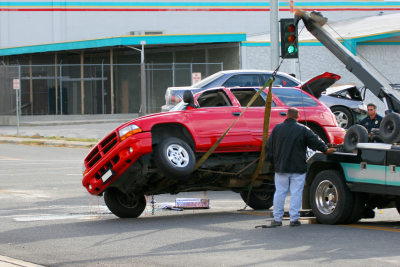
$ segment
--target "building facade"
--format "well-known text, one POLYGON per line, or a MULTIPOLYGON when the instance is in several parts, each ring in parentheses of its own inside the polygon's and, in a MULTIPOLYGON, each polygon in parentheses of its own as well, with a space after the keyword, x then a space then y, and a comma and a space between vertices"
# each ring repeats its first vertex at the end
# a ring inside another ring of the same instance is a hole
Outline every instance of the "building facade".
MULTIPOLYGON (((190 85, 192 72, 201 73, 203 78, 220 70, 245 68, 250 69, 270 69, 270 50, 268 34, 270 26, 269 1, 189 1, 80 1, 29 1, 6 1, 0 3, 0 61, 7 66, 19 66, 19 77, 11 77, 11 72, 0 74, 0 84, 4 92, 11 90, 11 78, 21 78, 20 110, 23 115, 73 115, 134 113, 145 112, 157 112, 163 104, 166 87, 190 85), (141 49, 144 49, 145 91, 142 86, 141 49), (144 91, 147 97, 142 97, 144 91)), ((399 37, 400 25, 393 25, 390 37, 383 26, 381 31, 368 33, 369 25, 364 24, 360 29, 351 29, 365 33, 348 39, 356 47, 354 52, 363 56, 393 83, 400 83, 397 73, 400 60, 399 37), (366 39, 362 36, 375 36, 366 39)), ((341 21, 361 20, 370 17, 382 17, 400 14, 400 1, 294 1, 294 9, 321 10, 332 25, 341 21)), ((285 60, 280 70, 294 74, 303 81, 326 71, 341 74, 340 84, 351 83, 362 85, 327 49, 314 40, 300 40, 300 60, 285 60)), ((12 92, 3 95, 1 116, 14 115, 16 108, 11 100, 16 95, 12 92)), ((280 2, 279 7, 279 18, 292 18, 289 2, 280 2)), ((377 101, 369 93, 367 101, 377 101)))

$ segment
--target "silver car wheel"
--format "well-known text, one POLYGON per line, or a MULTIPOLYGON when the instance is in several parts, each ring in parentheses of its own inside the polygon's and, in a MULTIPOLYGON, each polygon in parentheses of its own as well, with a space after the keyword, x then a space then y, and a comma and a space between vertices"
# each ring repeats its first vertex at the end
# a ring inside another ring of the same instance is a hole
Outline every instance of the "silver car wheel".
POLYGON ((175 144, 172 145, 168 146, 166 153, 169 160, 173 165, 177 167, 182 168, 188 165, 189 161, 189 154, 182 146, 175 144))
POLYGON ((324 180, 319 183, 316 190, 315 197, 315 201, 318 209, 322 214, 327 215, 331 214, 335 209, 337 204, 338 197, 338 193, 336 187, 328 180, 324 180))
POLYGON ((340 111, 335 111, 334 114, 335 116, 339 127, 345 128, 347 127, 349 118, 348 117, 344 112, 340 111))

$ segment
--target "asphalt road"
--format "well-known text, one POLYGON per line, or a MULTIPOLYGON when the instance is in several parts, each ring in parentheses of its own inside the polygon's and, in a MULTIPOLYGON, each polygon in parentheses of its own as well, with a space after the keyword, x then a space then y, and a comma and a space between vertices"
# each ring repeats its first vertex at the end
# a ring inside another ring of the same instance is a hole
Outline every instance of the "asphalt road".
POLYGON ((176 197, 204 197, 204 192, 199 192, 174 196, 164 195, 155 197, 156 205, 155 215, 151 215, 151 206, 138 219, 120 219, 111 214, 104 205, 103 198, 91 197, 81 185, 81 173, 82 161, 89 150, 85 149, 0 144, 0 255, 48 266, 272 266, 276 265, 285 266, 365 266, 400 265, 399 245, 400 231, 400 217, 395 209, 378 211, 375 219, 362 221, 356 225, 344 226, 332 226, 316 224, 309 224, 304 219, 301 227, 289 227, 289 222, 284 220, 284 226, 272 229, 254 229, 256 225, 269 223, 270 219, 265 212, 237 212, 245 205, 238 194, 227 192, 207 192, 205 197, 210 199, 211 206, 209 210, 164 211, 159 209, 163 203, 174 202, 176 197))

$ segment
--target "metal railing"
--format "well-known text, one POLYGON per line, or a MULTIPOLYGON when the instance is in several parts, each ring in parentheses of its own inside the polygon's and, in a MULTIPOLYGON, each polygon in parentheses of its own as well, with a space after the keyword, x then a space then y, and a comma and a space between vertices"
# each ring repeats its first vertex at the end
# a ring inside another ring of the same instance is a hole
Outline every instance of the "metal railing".
POLYGON ((172 86, 190 86, 192 82, 192 73, 197 72, 204 78, 223 69, 223 63, 146 63, 144 68, 146 89, 146 103, 142 103, 141 90, 141 64, 66 64, 44 65, 6 65, 0 66, 0 115, 16 115, 16 103, 10 100, 16 98, 15 92, 12 88, 12 79, 20 79, 19 99, 20 99, 19 109, 20 115, 56 115, 79 114, 104 114, 137 113, 141 111, 147 113, 158 112, 165 103, 165 93, 167 88, 172 86), (146 107, 145 111, 141 109, 142 106, 146 107))

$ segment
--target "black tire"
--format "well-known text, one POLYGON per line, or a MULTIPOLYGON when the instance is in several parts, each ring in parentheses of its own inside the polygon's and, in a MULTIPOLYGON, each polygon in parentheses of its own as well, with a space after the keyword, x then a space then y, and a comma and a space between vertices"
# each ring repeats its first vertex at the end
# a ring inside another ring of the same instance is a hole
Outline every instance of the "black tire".
POLYGON ((353 205, 353 194, 347 186, 343 175, 341 172, 334 170, 326 170, 321 172, 316 176, 311 185, 310 196, 310 202, 312 210, 318 221, 324 224, 341 224, 348 220, 351 214, 353 205))
POLYGON ((345 224, 352 224, 357 222, 361 219, 363 218, 366 202, 367 196, 365 193, 353 192, 353 204, 352 211, 349 218, 345 221, 345 224))
POLYGON ((184 180, 190 176, 194 170, 196 163, 195 157, 193 152, 189 145, 180 139, 171 137, 164 140, 159 143, 156 147, 154 151, 154 160, 156 165, 160 172, 164 174, 168 178, 172 180, 184 180))
POLYGON ((383 141, 384 142, 390 144, 400 141, 400 115, 396 113, 390 113, 384 117, 381 123, 380 130, 380 136, 383 141))
POLYGON ((344 107, 332 107, 331 110, 335 116, 337 121, 339 125, 339 127, 341 127, 345 129, 349 129, 354 123, 353 116, 350 110, 344 107))
POLYGON ((398 212, 400 215, 400 201, 395 201, 395 205, 398 212))
POLYGON ((261 192, 256 192, 250 191, 250 197, 249 195, 249 191, 245 190, 247 191, 243 191, 240 193, 241 197, 246 204, 250 207, 255 210, 264 209, 268 209, 273 206, 273 198, 274 194, 273 193, 261 192))
POLYGON ((110 211, 115 215, 121 218, 136 218, 140 216, 144 210, 146 206, 146 200, 144 196, 139 197, 139 199, 133 201, 131 197, 118 189, 113 187, 111 187, 105 191, 104 198, 106 204, 110 211))
POLYGON ((356 152, 357 150, 357 144, 360 143, 364 143, 368 142, 368 132, 365 127, 364 127, 360 125, 353 125, 347 132, 345 136, 344 143, 344 148, 346 152, 356 152))

